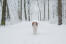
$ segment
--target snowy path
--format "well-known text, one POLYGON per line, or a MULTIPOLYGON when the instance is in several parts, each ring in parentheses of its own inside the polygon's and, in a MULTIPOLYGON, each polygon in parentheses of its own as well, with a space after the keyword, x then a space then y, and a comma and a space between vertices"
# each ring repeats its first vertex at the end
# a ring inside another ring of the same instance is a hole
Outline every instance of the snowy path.
POLYGON ((66 25, 59 26, 54 24, 50 24, 46 22, 39 22, 38 32, 37 35, 34 35, 32 31, 32 29, 31 22, 23 22, 12 26, 11 24, 11 26, 1 27, 0 28, 0 44, 66 44, 66 25))

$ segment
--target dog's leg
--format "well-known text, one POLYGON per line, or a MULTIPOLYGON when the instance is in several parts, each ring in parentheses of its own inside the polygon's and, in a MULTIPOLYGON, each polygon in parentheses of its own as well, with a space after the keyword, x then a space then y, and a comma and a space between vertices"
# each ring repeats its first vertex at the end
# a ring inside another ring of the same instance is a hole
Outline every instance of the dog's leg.
POLYGON ((37 27, 35 26, 34 25, 33 30, 34 34, 37 34, 37 27))

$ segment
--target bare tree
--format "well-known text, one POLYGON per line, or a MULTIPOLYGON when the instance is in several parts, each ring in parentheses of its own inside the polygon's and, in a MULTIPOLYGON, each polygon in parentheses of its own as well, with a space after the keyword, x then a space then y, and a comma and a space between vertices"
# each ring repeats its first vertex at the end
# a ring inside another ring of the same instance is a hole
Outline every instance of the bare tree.
MULTIPOLYGON (((40 22, 41 20, 41 12, 38 0, 37 1, 37 2, 40 14, 40 22)), ((38 18, 39 18, 39 17, 38 16, 38 18)))
POLYGON ((27 20, 26 8, 26 0, 24 0, 24 10, 25 16, 25 20, 27 20))
POLYGON ((61 25, 62 23, 62 0, 58 0, 58 25, 61 25))
POLYGON ((30 0, 28 0, 28 19, 30 22, 30 0))
POLYGON ((44 1, 44 21, 45 19, 45 0, 44 1))
POLYGON ((6 11, 7 0, 3 0, 3 4, 2 11, 2 16, 1 25, 5 25, 5 21, 6 11))
POLYGON ((22 20, 22 0, 18 0, 18 15, 20 20, 22 20))
POLYGON ((54 8, 53 10, 53 20, 54 18, 54 8))
POLYGON ((49 19, 49 0, 48 1, 48 21, 49 19))
POLYGON ((7 10, 7 19, 11 20, 10 19, 9 9, 8 2, 7 4, 6 8, 7 10))
POLYGON ((2 5, 2 0, 0 0, 0 4, 2 5))

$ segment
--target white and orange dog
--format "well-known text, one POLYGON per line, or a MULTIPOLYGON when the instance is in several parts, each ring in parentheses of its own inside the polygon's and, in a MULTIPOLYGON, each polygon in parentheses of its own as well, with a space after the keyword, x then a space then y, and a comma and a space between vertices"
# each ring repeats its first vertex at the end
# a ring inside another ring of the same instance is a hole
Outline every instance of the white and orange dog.
POLYGON ((38 23, 34 21, 33 23, 32 21, 32 25, 34 34, 38 33, 37 32, 38 23))

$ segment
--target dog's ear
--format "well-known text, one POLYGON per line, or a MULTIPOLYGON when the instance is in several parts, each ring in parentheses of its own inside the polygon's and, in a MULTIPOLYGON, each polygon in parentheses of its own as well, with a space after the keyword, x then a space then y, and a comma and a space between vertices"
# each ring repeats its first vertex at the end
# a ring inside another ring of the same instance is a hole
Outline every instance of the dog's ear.
POLYGON ((35 22, 32 22, 32 26, 34 23, 35 22))

